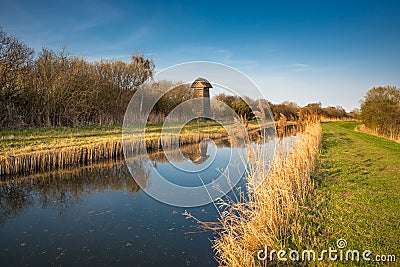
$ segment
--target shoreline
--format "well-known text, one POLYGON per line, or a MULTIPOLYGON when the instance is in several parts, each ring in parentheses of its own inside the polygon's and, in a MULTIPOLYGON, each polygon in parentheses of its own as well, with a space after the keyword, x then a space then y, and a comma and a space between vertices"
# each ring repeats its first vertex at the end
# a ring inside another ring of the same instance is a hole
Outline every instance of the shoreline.
MULTIPOLYGON (((49 171, 57 169, 63 169, 66 167, 74 165, 87 166, 98 162, 107 161, 115 161, 124 158, 122 135, 118 140, 80 146, 58 149, 46 150, 5 157, 0 155, 0 177, 5 178, 12 175, 25 175, 45 171, 49 171)), ((226 137, 223 133, 215 133, 211 134, 183 134, 179 141, 180 145, 192 144, 198 142, 204 138, 216 139, 226 137)), ((156 151, 162 148, 160 136, 144 140, 147 151, 156 151)), ((133 140, 132 147, 135 153, 142 149, 138 144, 143 142, 143 140, 133 140)))
MULTIPOLYGON (((3 180, 13 175, 25 175, 65 168, 72 165, 85 166, 104 161, 114 161, 124 158, 122 135, 122 130, 115 127, 99 127, 94 129, 82 128, 61 128, 25 130, 21 131, 12 131, 8 130, 0 132, 1 140, 5 140, 0 148, 0 179, 3 180)), ((169 146, 173 143, 179 142, 179 145, 183 145, 197 143, 204 138, 219 139, 228 137, 227 131, 217 123, 209 122, 205 122, 198 125, 191 125, 183 130, 180 135, 179 140, 174 136, 167 140, 169 146)), ((154 125, 145 130, 150 137, 144 140, 132 139, 132 152, 136 153, 140 150, 144 150, 143 141, 145 144, 145 149, 149 151, 156 151, 162 148, 161 139, 160 126, 154 125)), ((249 132, 257 131, 259 124, 250 123, 248 129, 249 132)))

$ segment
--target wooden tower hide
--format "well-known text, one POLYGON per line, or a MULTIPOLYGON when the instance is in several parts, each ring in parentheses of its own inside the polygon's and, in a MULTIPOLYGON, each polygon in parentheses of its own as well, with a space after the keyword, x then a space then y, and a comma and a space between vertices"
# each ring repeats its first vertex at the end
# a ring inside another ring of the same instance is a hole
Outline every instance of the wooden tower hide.
POLYGON ((191 87, 194 91, 193 94, 193 98, 201 98, 201 101, 196 101, 196 103, 194 107, 193 108, 194 112, 198 118, 199 119, 208 119, 211 117, 210 102, 210 98, 209 89, 213 87, 212 86, 209 81, 203 78, 198 78, 192 83, 191 87))

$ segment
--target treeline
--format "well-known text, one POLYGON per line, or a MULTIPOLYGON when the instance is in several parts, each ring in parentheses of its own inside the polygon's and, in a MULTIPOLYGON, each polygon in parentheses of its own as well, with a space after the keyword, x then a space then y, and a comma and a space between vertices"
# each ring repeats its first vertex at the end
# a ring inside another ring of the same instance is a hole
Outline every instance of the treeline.
MULTIPOLYGON (((321 103, 311 103, 303 107, 300 106, 293 102, 286 101, 280 104, 275 104, 268 102, 270 108, 275 121, 277 121, 283 116, 290 121, 297 121, 301 115, 311 114, 319 116, 326 119, 333 119, 337 120, 350 119, 359 119, 359 114, 358 110, 354 110, 348 113, 346 111, 343 107, 339 106, 335 107, 331 106, 324 108, 322 107, 321 103)), ((233 96, 222 93, 215 96, 215 100, 223 102, 232 109, 239 115, 249 120, 254 119, 253 110, 257 110, 258 102, 259 101, 246 97, 233 96)), ((224 111, 218 110, 219 114, 224 111)))
POLYGON ((155 66, 152 60, 146 58, 142 55, 138 54, 133 55, 129 63, 115 60, 111 60, 96 62, 89 62, 82 58, 69 56, 64 49, 57 53, 49 49, 43 48, 36 56, 33 49, 11 36, 7 35, 0 27, 0 128, 72 126, 82 126, 92 124, 106 125, 121 124, 128 104, 137 87, 153 76, 155 66))
MULTIPOLYGON (((65 49, 57 52, 44 48, 38 53, 23 43, 6 33, 0 27, 0 128, 47 127, 69 126, 76 127, 94 124, 99 125, 121 125, 128 104, 138 87, 153 76, 155 67, 154 62, 140 54, 132 55, 129 63, 116 60, 108 60, 96 62, 89 62, 83 58, 68 55, 65 49)), ((148 94, 156 95, 169 89, 174 88, 162 96, 154 106, 149 118, 149 122, 161 122, 176 106, 192 97, 193 92, 190 88, 190 84, 184 84, 168 81, 160 81, 147 84, 148 94)), ((322 108, 321 103, 312 103, 302 108, 293 102, 284 102, 280 104, 268 103, 272 111, 274 119, 279 120, 283 115, 288 120, 297 121, 301 114, 316 114, 329 119, 357 118, 358 111, 347 113, 341 106, 322 108)), ((214 97, 210 107, 215 114, 221 115, 230 113, 217 103, 222 101, 244 119, 251 120, 255 118, 253 111, 258 109, 259 101, 250 98, 219 94, 214 97)))
POLYGON ((278 120, 282 113, 289 121, 294 121, 298 120, 301 114, 313 114, 327 120, 338 120, 359 119, 359 111, 356 109, 350 112, 346 112, 344 108, 340 106, 334 106, 322 107, 322 104, 320 102, 316 103, 310 103, 302 107, 293 102, 286 101, 280 104, 274 104, 270 103, 270 107, 273 114, 275 120, 278 120))
POLYGON ((218 115, 222 116, 231 114, 217 103, 221 102, 225 104, 237 114, 241 117, 246 119, 251 120, 255 119, 255 114, 254 116, 253 110, 257 110, 258 101, 252 99, 248 97, 243 97, 228 95, 221 93, 222 94, 215 95, 213 100, 211 104, 211 110, 219 114, 214 114, 214 116, 218 115))
POLYGON ((148 119, 149 122, 163 122, 166 117, 172 112, 172 110, 180 104, 192 98, 193 96, 193 91, 190 87, 190 84, 186 84, 179 82, 175 82, 164 80, 159 81, 150 83, 144 88, 150 96, 154 92, 156 96, 161 95, 161 98, 157 101, 156 101, 148 119), (151 86, 153 88, 147 88, 151 86))
POLYGON ((375 131, 379 134, 387 136, 395 139, 400 137, 400 88, 393 86, 380 86, 378 87, 374 87, 368 91, 361 103, 361 118, 365 126, 375 131))

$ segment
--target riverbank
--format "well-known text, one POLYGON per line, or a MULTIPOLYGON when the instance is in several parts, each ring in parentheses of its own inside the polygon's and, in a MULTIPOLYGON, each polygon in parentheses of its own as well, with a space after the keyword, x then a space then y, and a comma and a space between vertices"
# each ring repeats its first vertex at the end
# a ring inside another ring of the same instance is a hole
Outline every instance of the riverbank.
MULTIPOLYGON (((335 248, 337 239, 344 238, 347 242, 347 249, 368 250, 372 251, 372 259, 377 255, 389 255, 398 253, 400 249, 400 243, 398 239, 400 231, 400 144, 390 140, 354 130, 361 123, 347 122, 335 122, 333 123, 323 123, 322 151, 319 163, 313 177, 316 184, 314 200, 314 207, 315 217, 312 229, 318 236, 316 246, 320 249, 335 248)), ((357 266, 361 263, 354 262, 346 262, 346 266, 352 265, 357 266)), ((345 263, 331 262, 329 263, 337 266, 345 263)))
MULTIPOLYGON (((246 198, 240 196, 239 201, 222 203, 223 212, 217 226, 211 223, 211 228, 218 234, 213 243, 217 259, 221 266, 273 266, 285 263, 277 259, 276 251, 283 250, 287 253, 293 249, 300 252, 297 262, 290 261, 295 265, 328 266, 362 266, 370 264, 363 261, 361 253, 366 250, 373 252, 369 256, 372 261, 383 259, 387 262, 398 259, 400 228, 400 174, 400 144, 387 139, 355 131, 361 122, 322 122, 322 139, 319 143, 321 131, 316 124, 307 127, 305 133, 297 136, 297 144, 288 153, 286 148, 277 148, 278 152, 271 164, 271 171, 257 168, 257 156, 252 162, 249 180, 259 177, 264 177, 263 183, 246 198), (347 250, 351 250, 348 261, 342 260, 329 260, 327 252, 320 261, 322 251, 330 248, 335 249, 343 248, 345 259, 347 250), (315 253, 315 261, 307 261, 301 253, 312 249, 315 253), (359 261, 351 260, 354 249, 360 252, 359 261), (320 154, 316 165, 313 164, 319 150, 320 154), (276 254, 264 254, 274 250, 276 254), (338 246, 338 239, 344 239, 338 246)), ((288 259, 289 254, 282 256, 288 259)))
MULTIPOLYGON (((74 128, 54 128, 11 130, 0 130, 0 176, 4 176, 18 174, 26 174, 55 169, 61 169, 66 166, 75 165, 88 165, 105 160, 115 160, 123 157, 122 132, 122 127, 92 126, 94 127, 74 128)), ((226 130, 218 123, 213 121, 205 121, 201 122, 190 122, 180 131, 180 144, 187 144, 199 142, 202 138, 210 138, 212 139, 223 138, 227 136, 226 130)), ((156 150, 161 148, 161 136, 162 124, 151 124, 146 129, 146 148, 150 150, 156 150)), ((255 130, 259 127, 257 123, 251 121, 248 126, 249 131, 255 130)), ((133 148, 135 142, 139 142, 133 136, 133 148)), ((169 130, 173 129, 174 125, 167 129, 169 130)))
MULTIPOLYGON (((122 131, 122 126, 88 126, 90 127, 74 128, 63 127, 55 128, 43 128, 33 129, 11 130, 0 130, 0 156, 4 157, 13 156, 17 156, 34 152, 58 150, 66 148, 79 147, 83 147, 87 145, 94 145, 109 142, 121 141, 122 131)), ((212 122, 201 122, 200 124, 190 123, 184 129, 185 132, 195 131, 200 132, 211 132, 215 133, 224 131, 219 124, 212 122)), ((150 137, 160 137, 162 124, 151 124, 146 129, 146 134, 150 137)))
MULTIPOLYGON (((123 157, 122 132, 122 127, 105 127, 93 126, 95 127, 73 128, 48 128, 38 129, 8 130, 0 131, 0 176, 4 176, 18 174, 26 174, 63 168, 72 165, 81 165, 83 166, 106 160, 115 160, 123 157)), ((221 138, 226 136, 224 128, 216 122, 202 122, 200 123, 189 123, 182 129, 181 133, 180 144, 187 144, 199 141, 200 138, 221 138)), ((161 124, 153 124, 146 127, 146 148, 150 150, 156 150, 160 148, 161 124)), ((138 142, 141 140, 136 140, 133 136, 133 142, 138 142)))

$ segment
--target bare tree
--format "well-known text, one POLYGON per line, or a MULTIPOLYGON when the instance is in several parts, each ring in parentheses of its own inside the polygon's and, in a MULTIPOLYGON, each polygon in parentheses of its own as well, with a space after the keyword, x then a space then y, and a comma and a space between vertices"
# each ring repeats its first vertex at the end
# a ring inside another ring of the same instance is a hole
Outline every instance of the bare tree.
POLYGON ((29 68, 31 64, 34 51, 30 48, 13 37, 8 35, 0 28, 0 125, 4 125, 8 126, 13 123, 21 121, 20 114, 20 107, 23 106, 26 100, 22 96, 22 92, 24 89, 24 74, 29 71, 29 68))
POLYGON ((140 54, 132 54, 130 62, 114 61, 89 62, 82 58, 70 56, 64 47, 59 53, 43 47, 34 60, 34 51, 13 37, 9 36, 0 29, 0 127, 17 127, 32 126, 36 127, 63 126, 79 126, 91 124, 121 124, 129 101, 138 87, 153 76, 155 66, 153 61, 140 54))

